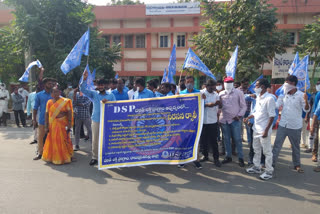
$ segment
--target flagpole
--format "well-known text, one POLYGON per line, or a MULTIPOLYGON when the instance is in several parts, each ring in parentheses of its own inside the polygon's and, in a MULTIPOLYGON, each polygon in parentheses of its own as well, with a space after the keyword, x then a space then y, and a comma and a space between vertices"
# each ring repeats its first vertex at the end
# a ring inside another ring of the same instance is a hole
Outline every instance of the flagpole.
POLYGON ((178 86, 179 84, 179 91, 180 89, 180 83, 182 76, 183 71, 182 69, 180 76, 178 86))
POLYGON ((306 70, 305 79, 305 91, 303 92, 307 93, 307 90, 306 92, 307 88, 307 74, 308 70, 306 70))

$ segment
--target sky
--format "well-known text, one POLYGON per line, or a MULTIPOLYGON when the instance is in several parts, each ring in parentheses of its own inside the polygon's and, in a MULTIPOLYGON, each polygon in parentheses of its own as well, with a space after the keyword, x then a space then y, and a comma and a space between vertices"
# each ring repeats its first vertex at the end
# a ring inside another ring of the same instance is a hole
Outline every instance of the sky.
MULTIPOLYGON (((173 0, 140 0, 140 1, 145 3, 146 4, 152 4, 167 3, 171 3, 175 1, 173 0)), ((96 5, 106 5, 107 3, 111 3, 111 0, 88 0, 89 3, 96 5)), ((218 1, 227 1, 225 0, 215 0, 218 1)))

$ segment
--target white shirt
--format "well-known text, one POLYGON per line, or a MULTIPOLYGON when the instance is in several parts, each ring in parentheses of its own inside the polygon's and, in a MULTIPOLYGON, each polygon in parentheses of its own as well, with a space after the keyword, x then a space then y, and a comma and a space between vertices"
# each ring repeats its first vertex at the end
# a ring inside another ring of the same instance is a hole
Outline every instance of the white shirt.
POLYGON ((128 91, 128 94, 129 100, 132 100, 135 93, 136 92, 132 89, 128 91))
POLYGON ((277 108, 283 106, 282 112, 281 115, 281 119, 279 123, 280 126, 291 129, 301 129, 303 125, 303 120, 301 116, 302 114, 302 110, 306 112, 309 112, 310 108, 306 111, 305 108, 306 104, 303 97, 303 92, 297 90, 297 92, 292 95, 288 94, 287 94, 283 97, 279 97, 276 104, 277 108))
MULTIPOLYGON (((215 107, 204 107, 204 115, 203 124, 212 124, 217 123, 217 120, 218 106, 213 106, 215 107)), ((204 101, 205 104, 210 103, 215 103, 219 100, 220 100, 218 93, 217 94, 214 90, 212 93, 209 93, 206 89, 202 89, 204 90, 201 90, 201 94, 205 94, 206 98, 204 101)))
MULTIPOLYGON (((263 96, 257 96, 256 101, 255 110, 253 114, 254 116, 254 124, 253 129, 256 133, 261 134, 263 134, 268 124, 270 117, 274 117, 276 116, 275 112, 276 104, 274 99, 271 94, 267 92, 262 95, 263 96)), ((272 130, 271 126, 268 133, 271 134, 272 130)))

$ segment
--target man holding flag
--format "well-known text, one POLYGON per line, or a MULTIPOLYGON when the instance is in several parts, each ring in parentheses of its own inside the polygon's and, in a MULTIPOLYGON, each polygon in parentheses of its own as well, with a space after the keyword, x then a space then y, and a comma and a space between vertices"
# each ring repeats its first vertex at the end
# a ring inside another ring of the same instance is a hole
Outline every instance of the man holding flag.
POLYGON ((112 101, 116 101, 115 96, 111 93, 107 92, 105 89, 105 85, 106 81, 102 79, 98 80, 97 83, 97 91, 88 89, 87 80, 88 76, 88 72, 86 69, 83 74, 83 80, 81 84, 80 85, 80 91, 86 96, 92 100, 93 104, 93 111, 91 119, 92 119, 92 158, 89 164, 90 165, 92 166, 97 164, 98 162, 98 153, 99 137, 100 115, 100 102, 107 103, 105 102, 112 101))
MULTIPOLYGON (((295 75, 291 75, 286 78, 285 83, 283 87, 284 91, 284 96, 280 96, 277 101, 276 106, 278 108, 282 106, 283 107, 281 119, 279 125, 276 136, 273 149, 273 165, 275 165, 277 161, 280 152, 285 139, 288 135, 290 142, 292 146, 292 158, 294 166, 294 169, 301 173, 303 172, 300 161, 300 147, 301 131, 303 123, 301 115, 302 111, 309 112, 310 108, 309 107, 307 94, 302 92, 298 90, 298 79, 295 75)), ((304 72, 307 72, 306 68, 304 72)), ((295 69, 299 68, 299 66, 295 69)))

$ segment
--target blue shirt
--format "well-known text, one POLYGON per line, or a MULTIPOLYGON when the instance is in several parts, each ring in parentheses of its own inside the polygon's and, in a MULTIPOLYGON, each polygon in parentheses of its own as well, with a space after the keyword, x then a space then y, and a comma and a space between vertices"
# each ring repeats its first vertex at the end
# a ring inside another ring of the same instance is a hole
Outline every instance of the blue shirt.
POLYGON ((139 92, 137 90, 134 94, 133 98, 134 100, 138 99, 142 99, 151 98, 155 97, 154 93, 150 90, 146 88, 144 88, 143 91, 139 92))
POLYGON ((40 111, 39 116, 39 121, 38 121, 40 125, 45 125, 45 119, 46 105, 48 101, 48 100, 52 99, 51 94, 46 92, 44 89, 43 91, 39 92, 36 94, 35 103, 33 108, 34 110, 38 110, 40 111))
POLYGON ((318 118, 319 121, 320 119, 320 105, 317 105, 317 107, 314 113, 314 116, 315 114, 318 118))
POLYGON ((195 93, 200 93, 200 90, 195 89, 194 88, 192 92, 190 92, 186 89, 182 91, 181 90, 180 94, 184 94, 195 93))
POLYGON ((173 95, 172 91, 168 91, 170 92, 165 96, 173 96, 174 94, 173 95))
POLYGON ((93 109, 92 118, 91 116, 92 121, 99 123, 100 121, 100 104, 101 100, 106 99, 109 101, 114 101, 116 100, 114 95, 113 94, 106 91, 105 94, 101 94, 97 91, 93 90, 88 90, 87 87, 86 81, 82 81, 84 82, 80 85, 80 91, 85 95, 91 99, 93 103, 93 109))
POLYGON ((316 108, 317 110, 318 103, 320 99, 320 93, 318 92, 317 91, 313 105, 312 112, 313 113, 315 113, 316 108))
POLYGON ((112 92, 112 93, 115 97, 117 101, 120 100, 129 100, 128 91, 127 92, 124 88, 121 94, 117 89, 114 89, 112 92))
POLYGON ((161 93, 157 91, 155 93, 156 98, 157 97, 163 97, 166 96, 161 93))

